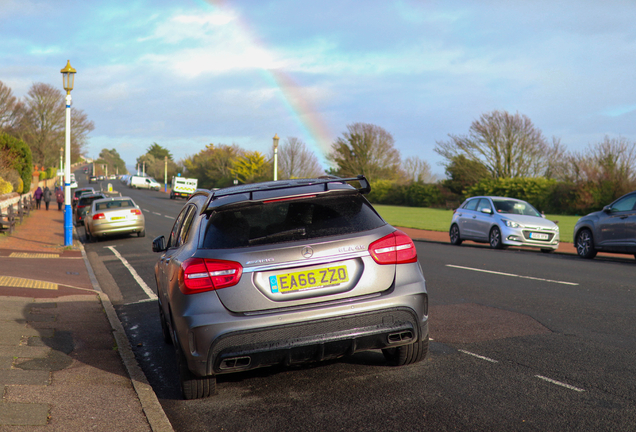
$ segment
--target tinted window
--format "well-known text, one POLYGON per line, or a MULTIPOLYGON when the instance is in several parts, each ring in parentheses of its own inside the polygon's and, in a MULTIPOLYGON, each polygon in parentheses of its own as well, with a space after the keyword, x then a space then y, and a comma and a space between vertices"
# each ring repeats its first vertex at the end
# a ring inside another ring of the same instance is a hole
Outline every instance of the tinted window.
POLYGON ((541 217, 541 214, 533 207, 528 203, 524 201, 516 200, 496 199, 492 199, 497 213, 503 213, 525 215, 532 216, 541 217))
POLYGON ((115 200, 107 202, 99 203, 96 206, 96 210, 105 210, 123 208, 127 208, 134 207, 134 203, 130 200, 115 200))
POLYGON ((190 208, 186 206, 180 213, 177 218, 174 224, 168 239, 167 248, 173 248, 178 246, 178 241, 180 229, 185 216, 190 208))
POLYGON ((471 199, 461 208, 463 208, 467 210, 476 210, 477 203, 479 202, 479 199, 471 199))
POLYGON ((101 199, 106 198, 105 196, 101 195, 100 196, 90 197, 81 197, 79 201, 79 205, 87 206, 95 200, 97 199, 101 199))
POLYGON ((216 211, 212 213, 207 224, 203 248, 216 249, 223 249, 291 241, 311 239, 328 236, 356 233, 376 228, 386 224, 362 197, 356 194, 336 197, 323 197, 285 201, 276 201, 268 203, 260 203, 244 207, 216 211))
POLYGON ((477 207, 477 211, 481 211, 480 212, 484 209, 490 209, 492 212, 492 209, 489 200, 485 198, 481 198, 483 199, 480 199, 479 204, 477 207))
POLYGON ((636 195, 632 195, 624 198, 620 200, 613 205, 611 209, 612 212, 625 211, 629 211, 635 208, 636 202, 636 195))

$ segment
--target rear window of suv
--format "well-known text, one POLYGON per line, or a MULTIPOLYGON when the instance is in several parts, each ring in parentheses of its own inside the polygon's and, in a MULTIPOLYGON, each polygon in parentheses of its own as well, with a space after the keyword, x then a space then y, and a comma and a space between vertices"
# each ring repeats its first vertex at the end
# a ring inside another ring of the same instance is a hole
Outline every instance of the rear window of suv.
POLYGON ((263 245, 289 241, 306 240, 329 236, 345 235, 370 230, 386 224, 361 195, 348 195, 315 197, 306 199, 282 200, 217 210, 212 213, 207 225, 203 245, 204 249, 223 249, 263 245))
POLYGON ((97 199, 101 199, 106 198, 105 196, 101 195, 97 196, 85 197, 80 197, 79 204, 81 206, 86 206, 92 203, 93 201, 97 199))

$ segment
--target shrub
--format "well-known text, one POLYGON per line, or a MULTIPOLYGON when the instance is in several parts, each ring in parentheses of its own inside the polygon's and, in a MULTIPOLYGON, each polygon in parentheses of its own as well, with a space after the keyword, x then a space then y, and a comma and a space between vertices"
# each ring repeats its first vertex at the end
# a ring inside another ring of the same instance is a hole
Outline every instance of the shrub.
POLYGON ((5 195, 3 194, 11 193, 13 190, 13 185, 9 182, 1 178, 0 179, 0 195, 5 195))
POLYGON ((504 178, 492 179, 483 179, 474 186, 469 188, 467 196, 484 195, 508 197, 520 199, 528 202, 540 210, 544 210, 548 208, 550 203, 550 199, 553 190, 557 184, 556 180, 551 180, 543 178, 504 178))
POLYGON ((32 176, 32 155, 30 147, 21 140, 5 133, 0 133, 0 155, 4 156, 9 163, 9 166, 17 171, 23 183, 23 190, 28 191, 30 189, 32 176))

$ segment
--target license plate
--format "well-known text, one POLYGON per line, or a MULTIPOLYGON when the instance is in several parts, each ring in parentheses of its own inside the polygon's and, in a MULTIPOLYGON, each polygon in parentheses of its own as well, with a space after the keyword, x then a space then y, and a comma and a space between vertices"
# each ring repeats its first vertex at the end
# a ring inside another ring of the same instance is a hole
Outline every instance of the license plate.
POLYGON ((333 267, 290 273, 274 276, 270 276, 269 280, 272 293, 284 293, 310 289, 329 287, 336 286, 349 280, 346 266, 338 266, 333 267))
POLYGON ((531 232, 530 234, 530 238, 532 239, 541 240, 548 240, 549 237, 548 234, 538 233, 531 232))
POLYGON ((111 219, 111 221, 114 220, 121 220, 127 218, 124 216, 114 216, 116 217, 111 217, 110 221, 111 219))

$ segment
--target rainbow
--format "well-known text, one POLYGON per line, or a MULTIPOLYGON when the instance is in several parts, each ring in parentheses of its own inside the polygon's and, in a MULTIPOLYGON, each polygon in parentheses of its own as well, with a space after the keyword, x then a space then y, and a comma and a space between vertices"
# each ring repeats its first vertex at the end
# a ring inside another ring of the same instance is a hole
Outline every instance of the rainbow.
MULTIPOLYGON (((307 143, 324 161, 326 156, 330 153, 333 136, 328 126, 319 113, 312 105, 303 94, 302 87, 292 76, 281 69, 263 69, 261 72, 265 80, 271 85, 278 88, 281 101, 292 117, 297 125, 307 137, 307 143)), ((255 46, 267 51, 264 42, 251 32, 247 22, 244 18, 238 18, 237 23, 238 27, 255 46)), ((202 5, 215 7, 221 9, 230 9, 225 0, 198 0, 202 5)))

